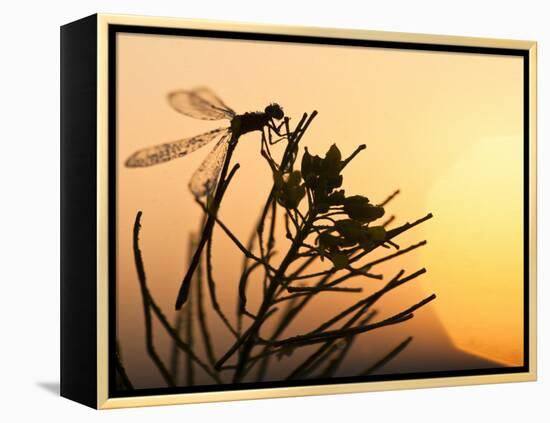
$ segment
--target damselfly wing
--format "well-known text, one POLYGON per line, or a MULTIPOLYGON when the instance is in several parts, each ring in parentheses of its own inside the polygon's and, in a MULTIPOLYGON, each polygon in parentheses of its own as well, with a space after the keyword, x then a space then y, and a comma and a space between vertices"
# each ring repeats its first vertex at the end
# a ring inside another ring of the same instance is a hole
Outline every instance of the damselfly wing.
MULTIPOLYGON (((218 128, 208 132, 191 137, 150 147, 137 151, 128 158, 125 164, 128 167, 146 167, 162 163, 185 156, 213 141, 218 140, 216 146, 199 167, 192 177, 189 185, 192 192, 198 198, 209 194, 213 190, 227 151, 227 144, 231 135, 230 127, 225 128, 218 128)), ((235 112, 227 106, 214 94, 206 88, 200 88, 192 91, 177 91, 168 94, 168 100, 171 106, 178 112, 197 119, 210 120, 233 119, 235 112)))
POLYGON ((197 119, 208 120, 218 120, 226 118, 231 120, 236 114, 233 110, 226 105, 211 91, 207 88, 202 87, 191 91, 181 90, 173 92, 168 94, 168 100, 171 106, 177 111, 183 114, 197 119))

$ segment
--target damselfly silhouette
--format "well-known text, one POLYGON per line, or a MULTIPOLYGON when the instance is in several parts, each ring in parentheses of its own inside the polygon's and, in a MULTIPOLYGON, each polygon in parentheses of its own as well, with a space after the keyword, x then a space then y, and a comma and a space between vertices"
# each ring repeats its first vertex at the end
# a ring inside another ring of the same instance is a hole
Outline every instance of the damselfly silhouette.
POLYGON ((181 284, 176 303, 176 309, 180 309, 187 299, 191 280, 200 260, 201 253, 212 232, 223 190, 217 181, 225 181, 232 153, 240 137, 248 132, 261 131, 262 148, 268 150, 267 143, 273 144, 271 132, 283 137, 280 131, 282 123, 278 126, 275 122, 283 119, 284 113, 281 107, 275 103, 268 105, 263 112, 250 112, 238 114, 222 102, 216 95, 206 88, 198 88, 193 90, 178 90, 168 94, 168 102, 178 112, 191 117, 204 120, 213 120, 230 119, 230 126, 213 130, 196 136, 162 144, 140 150, 131 155, 124 164, 128 167, 147 167, 182 157, 204 146, 214 140, 218 140, 215 146, 192 176, 189 187, 194 196, 198 198, 213 194, 208 218, 203 229, 202 235, 188 270, 181 284), (268 136, 264 135, 267 129, 268 136))
POLYGON ((238 115, 207 88, 200 88, 190 91, 179 90, 168 94, 168 101, 173 108, 180 113, 197 119, 208 120, 230 119, 230 127, 219 128, 196 136, 162 144, 140 150, 131 155, 125 163, 127 167, 146 167, 162 163, 185 156, 194 151, 217 139, 218 141, 215 146, 193 175, 189 184, 191 192, 197 197, 203 197, 213 192, 231 144, 237 142, 240 136, 253 131, 261 131, 263 144, 268 140, 272 144, 270 132, 266 138, 264 130, 272 131, 280 136, 280 126, 275 125, 275 120, 281 120, 284 116, 282 108, 276 103, 268 105, 263 112, 249 112, 238 115))

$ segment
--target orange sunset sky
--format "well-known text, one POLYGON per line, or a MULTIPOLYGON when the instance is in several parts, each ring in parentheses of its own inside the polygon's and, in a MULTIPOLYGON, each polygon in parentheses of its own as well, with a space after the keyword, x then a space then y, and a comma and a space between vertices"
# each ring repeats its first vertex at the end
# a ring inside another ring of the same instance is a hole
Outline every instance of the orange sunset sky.
MULTIPOLYGON (((402 268, 409 274, 423 267, 429 272, 411 284, 393 292, 379 307, 382 314, 396 312, 435 292, 438 299, 417 312, 413 320, 365 337, 354 346, 350 367, 375 355, 411 334, 415 339, 410 348, 409 362, 428 356, 433 360, 417 369, 430 368, 438 361, 452 368, 469 368, 471 363, 458 358, 459 352, 501 365, 518 366, 523 364, 523 181, 522 177, 523 125, 523 66, 521 57, 389 49, 228 40, 170 36, 119 34, 117 41, 117 334, 129 374, 137 374, 138 386, 160 384, 158 375, 146 359, 143 335, 143 312, 132 252, 132 227, 137 210, 143 210, 141 244, 150 289, 171 320, 175 298, 187 263, 189 234, 197 229, 202 215, 186 185, 212 145, 183 158, 150 168, 126 169, 123 161, 138 149, 205 132, 230 122, 199 121, 177 113, 167 104, 167 92, 207 85, 238 113, 263 109, 269 102, 279 102, 295 124, 304 112, 320 112, 301 142, 314 154, 323 155, 334 142, 346 157, 362 142, 368 146, 344 171, 345 193, 366 195, 376 204, 398 188, 402 192, 387 207, 387 215, 396 215, 394 226, 432 213, 435 217, 395 240, 403 247, 427 239, 427 246, 380 266, 379 271, 390 277, 402 268)), ((241 240, 245 241, 272 185, 271 173, 260 153, 259 133, 242 136, 233 157, 241 166, 225 199, 219 215, 241 240)), ((213 256, 221 305, 233 320, 241 254, 221 232, 216 230, 213 256)), ((307 318, 295 324, 293 331, 308 328, 358 300, 366 294, 333 294, 313 304, 307 318)), ((214 329, 220 354, 230 342, 220 325, 214 329)), ((169 343, 159 334, 159 350, 167 352, 169 343)), ((417 368, 406 363, 406 359, 395 371, 417 368)))

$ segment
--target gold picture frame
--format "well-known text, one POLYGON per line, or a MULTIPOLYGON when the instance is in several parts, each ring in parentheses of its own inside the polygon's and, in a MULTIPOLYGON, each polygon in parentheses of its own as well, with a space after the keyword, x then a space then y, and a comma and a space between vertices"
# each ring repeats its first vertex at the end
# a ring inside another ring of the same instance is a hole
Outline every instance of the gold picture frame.
POLYGON ((249 24, 200 20, 98 14, 62 27, 62 108, 62 141, 62 159, 68 166, 62 168, 62 209, 62 256, 62 280, 62 395, 66 397, 99 409, 300 396, 511 382, 533 381, 537 378, 536 307, 536 199, 537 155, 536 151, 537 125, 537 44, 533 41, 527 41, 343 29, 249 24), (524 108, 529 118, 524 124, 524 145, 528 147, 528 156, 525 161, 528 191, 524 207, 528 241, 525 289, 524 305, 527 309, 525 327, 529 331, 524 336, 525 366, 523 371, 485 374, 464 374, 459 376, 435 377, 277 387, 268 387, 183 393, 163 393, 112 397, 109 393, 110 328, 109 311, 113 304, 110 295, 110 226, 114 222, 110 217, 111 202, 109 164, 111 128, 109 121, 114 105, 108 94, 113 80, 110 65, 115 58, 110 50, 111 30, 118 27, 135 27, 138 34, 142 29, 185 30, 215 31, 219 33, 260 34, 265 38, 283 36, 305 39, 362 41, 429 46, 436 51, 443 51, 450 46, 477 49, 514 51, 524 59, 524 108), (89 202, 78 207, 76 195, 67 181, 77 177, 78 150, 83 145, 71 147, 75 137, 80 137, 82 143, 89 143, 89 152, 96 155, 94 171, 78 188, 87 187, 89 202), (76 221, 70 218, 73 208, 88 207, 95 203, 95 209, 87 221, 96 239, 63 237, 63 232, 78 231, 76 221), (82 298, 83 293, 68 285, 75 282, 74 267, 80 264, 90 270, 90 280, 78 281, 87 286, 85 292, 95 294, 94 300, 82 298), (83 83, 71 68, 83 55, 97 68, 88 70, 90 77, 83 83), (72 257, 84 242, 94 242, 92 250, 86 257, 72 257), (72 94, 79 89, 79 84, 85 84, 90 93, 86 100, 72 94), (86 362, 91 372, 78 374, 86 362), (93 341, 95 351, 83 354, 93 341), (77 302, 83 307, 79 317, 75 308, 77 302), (82 120, 78 115, 86 113, 89 119, 82 120), (81 335, 82 327, 87 327, 86 334, 81 335), (95 189, 89 186, 90 181, 95 182, 95 189))

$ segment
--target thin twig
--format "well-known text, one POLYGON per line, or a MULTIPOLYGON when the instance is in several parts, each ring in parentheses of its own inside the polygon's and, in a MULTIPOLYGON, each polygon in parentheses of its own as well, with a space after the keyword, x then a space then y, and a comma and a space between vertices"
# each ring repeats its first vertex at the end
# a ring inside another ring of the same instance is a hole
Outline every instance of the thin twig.
POLYGON ((381 226, 385 228, 391 224, 395 219, 395 215, 391 215, 390 217, 383 222, 381 226))
POLYGON ((414 250, 427 244, 427 240, 425 240, 410 246, 404 249, 400 250, 395 253, 388 255, 372 261, 361 266, 361 269, 365 269, 370 268, 376 265, 394 258, 414 250))
POLYGON ((409 337, 402 342, 393 349, 381 359, 360 373, 359 376, 367 376, 373 373, 377 370, 382 367, 394 358, 406 348, 410 343, 413 339, 413 337, 409 337))
POLYGON ((209 363, 213 367, 216 361, 213 350, 212 338, 210 333, 204 308, 204 294, 203 292, 204 288, 203 286, 204 284, 202 266, 202 259, 198 266, 196 271, 197 285, 197 309, 199 325, 201 332, 205 350, 209 363))
POLYGON ((260 263, 255 263, 246 269, 241 278, 239 284, 238 290, 239 294, 238 301, 238 309, 240 314, 248 316, 254 318, 256 317, 246 309, 247 300, 246 291, 248 279, 250 274, 258 267, 259 267, 260 263))
MULTIPOLYGON (((338 355, 332 360, 328 363, 323 371, 319 376, 322 378, 326 378, 333 377, 336 372, 341 364, 344 360, 353 345, 355 340, 357 339, 357 335, 344 338, 345 344, 338 355)), ((363 326, 369 321, 378 313, 374 310, 368 314, 363 320, 359 322, 359 326, 363 326)))
MULTIPOLYGON (((173 341, 170 359, 170 372, 175 382, 178 380, 179 366, 179 358, 180 348, 178 348, 177 343, 173 341)), ((176 312, 175 320, 174 325, 174 329, 176 333, 181 334, 181 329, 183 325, 184 315, 184 310, 182 309, 176 312)))
POLYGON ((328 340, 335 339, 366 332, 379 328, 395 324, 411 319, 414 311, 435 299, 437 297, 433 294, 405 310, 379 322, 366 325, 362 327, 357 327, 341 330, 328 331, 310 335, 299 335, 285 339, 271 342, 270 345, 276 347, 288 346, 307 345, 323 342, 328 340))
MULTIPOLYGON (((243 253, 248 259, 251 259, 268 268, 270 271, 275 272, 275 269, 269 265, 266 261, 256 256, 247 249, 238 239, 225 224, 221 221, 217 215, 211 215, 214 216, 215 221, 223 230, 233 242, 243 253)), ((196 199, 196 203, 199 204, 205 213, 211 213, 208 209, 205 204, 198 199, 196 199)))
MULTIPOLYGON (((172 348, 170 362, 170 372, 173 378, 176 383, 178 381, 179 371, 179 354, 181 350, 173 339, 172 344, 172 348)), ((176 312, 174 327, 175 331, 181 336, 181 330, 183 325, 184 319, 188 313, 185 309, 181 309, 176 312)), ((195 241, 194 236, 192 233, 189 238, 188 246, 189 256, 188 258, 190 262, 192 259, 192 252, 195 246, 195 241)), ((204 225, 204 221, 201 224, 202 227, 204 225)))
POLYGON ((294 287, 290 286, 286 289, 292 293, 305 293, 303 292, 314 293, 323 291, 340 292, 362 292, 362 287, 331 287, 327 286, 323 287, 306 287, 308 286, 300 287, 294 287))
POLYGON ((277 298, 274 302, 275 303, 283 302, 318 293, 323 292, 346 292, 353 293, 362 292, 362 288, 356 287, 358 288, 346 288, 342 287, 338 288, 338 287, 334 288, 330 287, 311 287, 311 290, 304 291, 277 298))
POLYGON ((426 272, 425 268, 418 271, 402 279, 400 279, 404 272, 403 269, 381 289, 375 292, 364 299, 349 307, 319 326, 314 332, 325 330, 349 314, 365 305, 372 306, 384 295, 391 290, 417 277, 426 272))
POLYGON ((210 237, 207 242, 206 249, 206 270, 207 280, 209 288, 210 296, 212 306, 222 321, 232 334, 237 337, 237 333, 225 315, 217 299, 216 288, 216 284, 213 276, 212 261, 212 237, 210 237))
POLYGON ((115 361, 115 369, 120 377, 123 385, 127 390, 132 390, 134 389, 133 385, 130 380, 127 373, 122 361, 122 357, 120 352, 120 348, 118 342, 116 342, 115 361))
POLYGON ((378 205, 382 207, 388 204, 391 201, 399 194, 400 194, 400 190, 399 189, 395 191, 390 195, 383 201, 378 205))
MULTIPOLYGON (((337 340, 329 340, 320 347, 309 356, 298 366, 291 372, 287 378, 289 380, 294 379, 306 373, 312 373, 327 357, 322 355, 334 346, 337 340)), ((357 320, 361 317, 366 310, 366 307, 363 307, 343 325, 341 329, 347 329, 353 326, 357 320)), ((371 312, 361 323, 358 327, 364 326, 375 316, 376 312, 371 312)), ((353 336, 346 337, 345 340, 352 340, 357 335, 351 335, 353 336)))
POLYGON ((366 149, 366 145, 364 144, 360 144, 356 149, 348 158, 343 161, 341 166, 340 169, 340 170, 344 169, 351 160, 360 152, 365 149, 366 149))
MULTIPOLYGON (((275 328, 272 334, 270 339, 276 339, 282 332, 286 326, 285 322, 289 317, 292 313, 296 303, 295 299, 288 302, 286 307, 282 313, 279 322, 275 328)), ((269 365, 270 357, 269 355, 265 355, 259 365, 256 379, 261 382, 265 377, 266 372, 269 365)), ((250 359, 249 369, 256 363, 256 359, 250 359)), ((269 349, 267 346, 264 350, 265 351, 269 349)))
MULTIPOLYGON (((266 216, 271 205, 275 200, 275 195, 276 189, 275 184, 273 184, 261 214, 257 228, 258 239, 261 257, 265 259, 265 255, 263 239, 263 233, 266 216)), ((283 154, 280 168, 284 169, 287 163, 290 158, 294 143, 297 143, 296 139, 302 126, 306 122, 307 114, 304 114, 298 124, 292 136, 288 140, 287 146, 283 154)), ((285 123, 288 127, 288 117, 285 117, 285 123)))
POLYGON ((386 232, 386 236, 384 241, 381 241, 371 248, 363 251, 362 253, 358 254, 350 259, 349 262, 351 263, 355 262, 390 240, 395 237, 408 230, 432 218, 434 214, 430 213, 425 216, 411 223, 407 222, 399 227, 393 229, 386 232))
MULTIPOLYGON (((241 291, 242 289, 246 290, 246 288, 241 288, 241 285, 246 285, 251 272, 249 269, 248 264, 249 258, 244 254, 242 265, 241 276, 239 281, 239 285, 236 310, 237 326, 236 330, 238 337, 241 337, 243 316, 241 302, 241 291)), ((247 251, 251 251, 254 245, 254 242, 257 236, 256 228, 254 228, 248 240, 246 247, 247 251)), ((263 257, 262 260, 266 260, 263 257)))
POLYGON ((156 351, 153 338, 153 330, 151 314, 151 303, 150 296, 145 284, 146 276, 139 246, 139 233, 140 227, 141 211, 139 211, 136 217, 133 234, 133 246, 135 263, 141 290, 145 322, 146 350, 165 381, 170 386, 175 386, 175 383, 168 369, 156 351))
MULTIPOLYGON (((185 330, 186 334, 186 338, 188 345, 194 345, 193 332, 193 312, 194 308, 193 299, 192 295, 188 300, 186 304, 186 326, 185 330)), ((186 370, 187 386, 194 386, 194 372, 193 361, 191 357, 187 353, 185 362, 186 364, 186 370)), ((191 282, 192 285, 196 280, 196 271, 191 282)), ((197 271, 199 268, 197 266, 197 271)))

